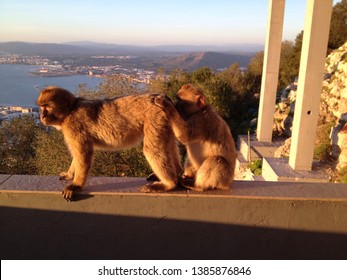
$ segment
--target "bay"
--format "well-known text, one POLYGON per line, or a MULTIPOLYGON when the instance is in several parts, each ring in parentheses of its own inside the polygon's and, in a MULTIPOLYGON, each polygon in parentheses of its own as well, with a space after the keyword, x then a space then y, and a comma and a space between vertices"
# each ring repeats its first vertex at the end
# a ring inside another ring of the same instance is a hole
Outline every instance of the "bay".
POLYGON ((66 89, 73 93, 76 93, 79 84, 86 84, 89 88, 94 89, 102 82, 102 78, 98 78, 93 76, 79 75, 56 77, 43 77, 30 74, 31 71, 36 71, 41 68, 41 66, 35 65, 5 64, 0 64, 0 106, 24 106, 33 107, 37 105, 35 103, 39 93, 34 87, 38 85, 41 89, 46 86, 58 86, 66 89))

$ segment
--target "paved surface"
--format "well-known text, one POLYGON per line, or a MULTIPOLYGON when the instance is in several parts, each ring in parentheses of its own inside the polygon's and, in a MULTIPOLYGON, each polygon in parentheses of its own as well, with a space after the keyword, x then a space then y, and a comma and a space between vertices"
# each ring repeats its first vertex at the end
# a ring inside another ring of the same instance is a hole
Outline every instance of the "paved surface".
MULTIPOLYGON (((260 198, 264 197, 280 199, 314 199, 347 200, 347 184, 317 183, 276 182, 244 181, 235 181, 229 191, 213 191, 199 192, 180 189, 166 193, 158 193, 154 194, 142 193, 138 192, 138 187, 148 183, 145 178, 127 177, 90 177, 82 193, 89 194, 101 194, 124 193, 140 195, 179 196, 202 196, 245 197, 260 198)), ((0 192, 57 192, 61 192, 67 182, 59 180, 57 176, 38 176, 16 175, 0 175, 0 192)))

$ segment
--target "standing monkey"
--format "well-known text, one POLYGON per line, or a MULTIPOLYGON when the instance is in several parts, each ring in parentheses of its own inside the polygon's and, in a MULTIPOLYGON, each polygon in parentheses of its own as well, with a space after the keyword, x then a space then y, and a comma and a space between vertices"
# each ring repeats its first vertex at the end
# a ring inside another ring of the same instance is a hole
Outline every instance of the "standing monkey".
POLYGON ((178 151, 173 132, 163 109, 155 105, 153 101, 156 95, 150 94, 128 96, 116 99, 102 100, 88 100, 76 97, 67 90, 56 87, 49 87, 41 91, 37 101, 41 111, 40 119, 45 126, 52 126, 62 131, 66 143, 72 156, 72 162, 68 171, 60 173, 60 178, 72 180, 71 184, 65 187, 62 194, 65 199, 69 201, 73 200, 74 192, 79 190, 83 187, 92 164, 93 155, 95 150, 121 150, 137 145, 143 140, 143 152, 152 169, 161 181, 150 183, 151 188, 158 191, 167 191, 173 189, 177 185, 179 176, 183 170, 180 164, 178 151))
POLYGON ((180 89, 176 95, 177 99, 176 110, 168 100, 162 96, 156 97, 155 103, 164 108, 170 120, 175 135, 180 142, 186 146, 188 157, 185 165, 184 174, 181 182, 184 186, 192 189, 201 191, 209 189, 215 189, 228 190, 233 181, 237 154, 234 141, 229 128, 227 124, 213 108, 206 103, 206 97, 201 89, 190 84, 186 84, 180 89))

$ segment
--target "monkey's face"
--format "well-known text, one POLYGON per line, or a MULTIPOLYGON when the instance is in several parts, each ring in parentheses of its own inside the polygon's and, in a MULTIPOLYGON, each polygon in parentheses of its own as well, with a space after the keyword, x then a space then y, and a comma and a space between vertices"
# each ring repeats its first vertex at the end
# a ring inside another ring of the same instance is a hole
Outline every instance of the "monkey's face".
POLYGON ((205 100, 205 96, 197 95, 191 92, 178 92, 176 96, 177 100, 177 102, 175 106, 177 111, 184 117, 187 118, 192 115, 202 111, 206 105, 205 100))
POLYGON ((59 109, 55 108, 54 104, 44 104, 40 106, 41 113, 40 115, 40 119, 43 124, 47 126, 60 126, 62 122, 62 118, 57 115, 59 109))
POLYGON ((37 105, 39 105, 41 112, 40 119, 43 124, 47 126, 60 126, 63 122, 66 117, 70 114, 75 98, 71 93, 65 90, 58 88, 47 88, 41 92, 37 100, 37 105))
POLYGON ((196 112, 196 109, 194 103, 188 100, 184 100, 180 98, 177 95, 177 101, 175 105, 175 107, 176 109, 183 118, 188 118, 188 117, 196 112))

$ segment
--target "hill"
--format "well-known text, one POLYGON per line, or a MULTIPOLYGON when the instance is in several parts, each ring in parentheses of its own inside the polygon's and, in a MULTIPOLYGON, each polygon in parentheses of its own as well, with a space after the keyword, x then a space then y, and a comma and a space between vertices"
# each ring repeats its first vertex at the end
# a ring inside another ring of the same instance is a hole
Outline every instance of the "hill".
POLYGON ((165 61, 163 61, 164 64, 173 68, 180 68, 186 70, 193 70, 202 67, 208 67, 214 69, 219 69, 228 67, 234 63, 239 63, 242 67, 246 67, 248 64, 252 55, 242 54, 232 54, 213 52, 200 52, 194 53, 183 54, 175 57, 169 58, 165 61))

